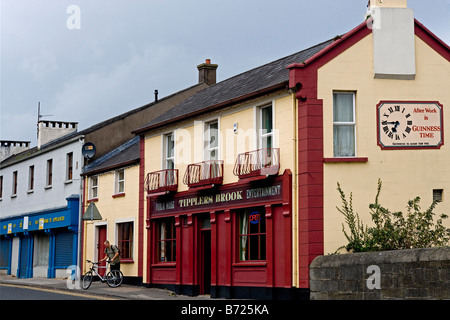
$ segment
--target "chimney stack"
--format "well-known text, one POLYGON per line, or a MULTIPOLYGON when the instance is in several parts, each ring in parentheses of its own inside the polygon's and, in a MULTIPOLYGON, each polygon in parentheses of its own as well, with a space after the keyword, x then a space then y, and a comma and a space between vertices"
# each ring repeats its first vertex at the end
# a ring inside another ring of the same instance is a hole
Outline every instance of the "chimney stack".
POLYGON ((1 140, 0 143, 1 146, 0 151, 0 162, 15 154, 17 154, 24 151, 29 149, 30 147, 30 141, 17 141, 1 140))
POLYGON ((373 36, 373 49, 374 79, 381 79, 414 80, 416 75, 415 58, 415 43, 414 20, 414 14, 413 10, 407 7, 407 0, 369 0, 367 16, 373 19, 371 25, 373 36))
POLYGON ((77 131, 78 122, 51 121, 41 120, 38 124, 38 150, 42 146, 50 142, 60 138, 66 135, 77 131))
POLYGON ((204 63, 197 66, 197 67, 199 71, 199 83, 205 83, 209 85, 212 85, 216 83, 216 71, 219 65, 215 64, 211 64, 211 60, 206 58, 205 63, 204 63))

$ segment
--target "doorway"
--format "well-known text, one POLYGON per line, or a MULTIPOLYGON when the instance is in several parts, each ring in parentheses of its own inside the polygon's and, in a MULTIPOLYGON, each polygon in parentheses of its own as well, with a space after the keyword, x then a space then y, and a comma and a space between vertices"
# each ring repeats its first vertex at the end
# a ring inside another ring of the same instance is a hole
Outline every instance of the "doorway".
POLYGON ((201 222, 200 229, 200 253, 199 257, 200 271, 199 282, 200 286, 199 290, 199 294, 210 294, 211 282, 211 228, 209 215, 201 218, 201 222))
MULTIPOLYGON (((103 258, 105 254, 104 253, 105 247, 104 242, 106 241, 107 229, 106 225, 101 225, 103 226, 97 226, 97 247, 96 245, 97 251, 97 261, 103 258)), ((106 269, 104 268, 98 268, 98 273, 103 277, 105 273, 106 269)), ((99 266, 106 266, 106 262, 102 262, 99 266)))

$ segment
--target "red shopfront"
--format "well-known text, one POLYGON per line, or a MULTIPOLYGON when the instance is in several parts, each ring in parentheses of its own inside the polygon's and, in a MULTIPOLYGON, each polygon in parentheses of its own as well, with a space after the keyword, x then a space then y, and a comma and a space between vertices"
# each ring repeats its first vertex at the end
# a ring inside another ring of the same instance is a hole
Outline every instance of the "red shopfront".
POLYGON ((243 179, 236 183, 218 186, 200 190, 192 188, 188 191, 157 196, 148 195, 147 228, 148 235, 147 270, 147 286, 167 288, 181 294, 194 296, 200 294, 209 294, 215 298, 290 299, 292 286, 292 226, 291 222, 292 174, 287 169, 283 175, 250 181, 243 179))

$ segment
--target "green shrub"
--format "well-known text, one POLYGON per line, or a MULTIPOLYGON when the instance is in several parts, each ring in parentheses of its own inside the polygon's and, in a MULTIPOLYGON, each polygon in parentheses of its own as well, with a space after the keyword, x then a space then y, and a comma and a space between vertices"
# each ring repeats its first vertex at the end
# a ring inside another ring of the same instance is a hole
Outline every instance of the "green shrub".
POLYGON ((380 204, 379 197, 381 192, 382 184, 381 180, 378 180, 377 194, 375 198, 375 202, 369 205, 370 214, 375 227, 366 227, 361 220, 358 213, 353 211, 352 200, 352 193, 348 202, 344 192, 338 182, 337 184, 342 202, 342 207, 336 209, 343 215, 349 231, 347 232, 343 223, 342 226, 343 231, 347 239, 348 243, 345 247, 348 251, 359 252, 419 248, 423 248, 448 245, 450 241, 450 229, 443 227, 443 220, 449 217, 442 213, 434 223, 434 210, 438 203, 437 200, 433 202, 428 209, 422 212, 420 206, 420 196, 408 201, 406 215, 401 212, 392 212, 380 204))

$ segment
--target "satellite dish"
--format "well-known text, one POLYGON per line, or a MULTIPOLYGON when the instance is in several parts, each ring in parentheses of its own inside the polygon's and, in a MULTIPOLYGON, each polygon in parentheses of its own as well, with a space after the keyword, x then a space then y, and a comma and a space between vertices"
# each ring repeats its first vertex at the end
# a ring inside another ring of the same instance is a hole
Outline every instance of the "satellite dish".
POLYGON ((85 158, 89 160, 90 159, 94 157, 96 152, 96 148, 94 144, 91 142, 86 142, 82 147, 82 154, 85 158))

